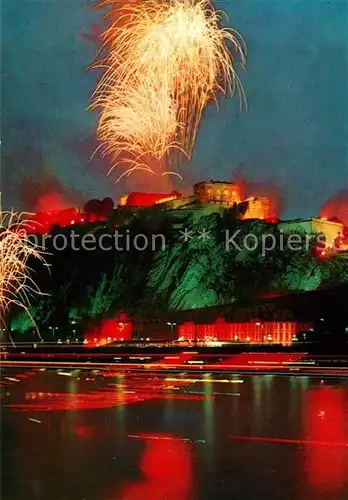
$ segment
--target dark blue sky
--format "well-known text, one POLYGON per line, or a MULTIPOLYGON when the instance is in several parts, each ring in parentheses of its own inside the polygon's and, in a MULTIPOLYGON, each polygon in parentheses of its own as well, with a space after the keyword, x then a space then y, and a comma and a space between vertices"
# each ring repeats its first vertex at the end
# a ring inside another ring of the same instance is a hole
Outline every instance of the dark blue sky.
MULTIPOLYGON (((347 185, 348 171, 348 4, 346 0, 241 0, 221 0, 214 3, 228 13, 231 24, 243 34, 248 47, 248 71, 240 73, 248 100, 248 112, 239 116, 237 102, 223 101, 219 112, 214 106, 205 113, 191 165, 185 167, 191 180, 210 178, 228 179, 239 168, 253 180, 277 183, 286 195, 286 214, 290 217, 315 215, 326 198, 347 185)), ((4 204, 23 209, 31 209, 38 183, 62 186, 68 199, 75 193, 78 199, 112 196, 116 199, 125 187, 113 184, 113 178, 106 178, 107 161, 89 164, 97 115, 85 112, 96 76, 83 70, 92 60, 96 47, 82 35, 90 31, 90 24, 99 21, 90 11, 90 2, 86 0, 4 0, 2 10, 2 164, 1 189, 4 194, 4 204)))

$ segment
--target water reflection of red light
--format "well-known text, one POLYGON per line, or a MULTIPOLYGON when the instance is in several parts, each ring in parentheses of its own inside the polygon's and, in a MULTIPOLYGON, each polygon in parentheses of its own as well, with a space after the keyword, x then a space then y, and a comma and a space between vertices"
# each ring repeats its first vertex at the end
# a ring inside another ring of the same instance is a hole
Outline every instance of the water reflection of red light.
MULTIPOLYGON (((167 393, 168 388, 167 383, 160 380, 149 383, 145 380, 140 382, 137 386, 133 386, 130 380, 125 384, 108 384, 108 387, 99 388, 87 392, 75 393, 63 393, 29 392, 25 393, 25 401, 18 403, 11 402, 2 405, 15 410, 24 412, 41 411, 39 412, 50 411, 87 410, 110 408, 140 403, 145 401, 154 400, 163 400, 175 398, 177 400, 194 400, 199 401, 204 399, 204 396, 196 395, 167 393), (121 392, 116 392, 117 388, 121 392)), ((93 379, 86 378, 86 381, 93 381, 93 379)))
MULTIPOLYGON (((321 387, 309 392, 306 403, 305 426, 305 437, 309 440, 318 440, 335 443, 348 443, 348 423, 346 418, 347 412, 347 390, 343 388, 321 387)), ((335 491, 339 491, 347 477, 347 448, 342 446, 332 447, 320 447, 306 446, 305 451, 305 458, 306 462, 305 467, 308 483, 311 487, 316 489, 318 493, 325 489, 329 489, 332 494, 335 491)))
POLYGON ((85 426, 79 425, 81 426, 75 426, 73 429, 74 434, 78 437, 84 439, 89 439, 97 437, 100 433, 99 429, 94 428, 96 427, 90 426, 85 426))
POLYGON ((139 466, 140 470, 144 477, 140 482, 132 483, 126 486, 121 494, 118 498, 122 500, 150 500, 155 499, 178 500, 188 500, 190 497, 192 482, 192 457, 189 443, 183 441, 179 438, 167 435, 157 435, 156 439, 143 433, 140 437, 144 439, 145 449, 141 458, 139 466))

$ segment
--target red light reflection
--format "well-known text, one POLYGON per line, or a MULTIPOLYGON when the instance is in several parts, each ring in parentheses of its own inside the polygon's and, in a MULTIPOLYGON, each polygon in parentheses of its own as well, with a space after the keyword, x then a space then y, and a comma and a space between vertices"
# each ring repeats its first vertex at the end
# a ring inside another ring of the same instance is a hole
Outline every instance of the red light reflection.
MULTIPOLYGON (((178 500, 188 500, 190 496, 192 484, 192 457, 190 444, 176 437, 163 434, 156 435, 156 439, 152 436, 143 434, 138 437, 144 439, 145 449, 140 461, 139 467, 144 479, 137 483, 132 483, 126 486, 118 498, 121 500, 150 500, 155 499, 178 500)), ((117 497, 110 497, 113 499, 117 497)))
MULTIPOLYGON (((324 441, 328 443, 345 443, 348 447, 348 423, 346 417, 348 408, 347 399, 347 390, 343 388, 324 387, 320 387, 308 392, 305 410, 305 436, 308 441, 324 441)), ((332 492, 339 491, 347 477, 348 472, 347 467, 347 448, 343 446, 321 447, 315 447, 308 445, 305 449, 305 469, 309 485, 317 490, 319 494, 323 489, 328 489, 332 492)))

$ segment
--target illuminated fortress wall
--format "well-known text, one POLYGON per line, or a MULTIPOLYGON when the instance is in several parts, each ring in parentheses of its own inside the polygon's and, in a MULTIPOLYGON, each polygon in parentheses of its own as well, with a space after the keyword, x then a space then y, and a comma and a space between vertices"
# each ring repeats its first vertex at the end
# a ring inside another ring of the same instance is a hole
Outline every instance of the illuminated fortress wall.
POLYGON ((248 203, 248 207, 246 212, 243 217, 243 219, 270 219, 274 215, 274 211, 273 204, 271 199, 266 197, 259 197, 246 200, 248 203))
POLYGON ((176 191, 172 191, 171 193, 153 193, 133 192, 126 196, 122 196, 120 202, 120 206, 143 207, 148 207, 181 199, 181 194, 176 191))
POLYGON ((232 205, 236 203, 238 204, 244 201, 248 202, 248 207, 243 219, 268 219, 274 216, 274 205, 272 200, 267 197, 253 197, 243 201, 241 186, 238 183, 214 181, 204 181, 194 185, 194 195, 197 201, 204 203, 218 204, 223 205, 232 205))
POLYGON ((342 234, 344 228, 343 224, 336 222, 327 221, 323 219, 315 218, 309 218, 311 219, 303 220, 287 221, 279 223, 279 228, 281 232, 291 234, 291 233, 304 234, 324 234, 326 238, 326 246, 334 246, 335 241, 339 234, 342 234))
MULTIPOLYGON (((193 186, 193 196, 184 196, 176 191, 165 193, 154 193, 132 192, 121 197, 119 207, 127 206, 137 210, 146 207, 154 207, 159 205, 163 210, 170 210, 173 217, 179 217, 189 213, 195 219, 215 213, 220 213, 236 204, 247 203, 246 213, 240 217, 244 220, 256 219, 279 224, 280 231, 286 234, 324 234, 326 238, 326 247, 336 249, 338 239, 344 242, 339 244, 339 248, 344 250, 345 230, 343 224, 319 218, 313 218, 279 222, 276 211, 276 201, 270 197, 262 196, 243 199, 242 186, 236 182, 226 182, 210 180, 197 183, 193 186)), ((113 211, 113 207, 107 209, 94 203, 93 208, 87 211, 74 208, 59 211, 34 214, 27 229, 29 233, 35 232, 48 233, 54 226, 65 227, 77 224, 92 223, 106 220, 113 211)), ((97 200, 90 200, 86 205, 99 201, 97 200)))
POLYGON ((203 202, 231 205, 235 203, 241 203, 241 189, 239 185, 235 183, 224 182, 216 181, 212 181, 208 182, 204 181, 194 185, 194 194, 197 200, 203 202))

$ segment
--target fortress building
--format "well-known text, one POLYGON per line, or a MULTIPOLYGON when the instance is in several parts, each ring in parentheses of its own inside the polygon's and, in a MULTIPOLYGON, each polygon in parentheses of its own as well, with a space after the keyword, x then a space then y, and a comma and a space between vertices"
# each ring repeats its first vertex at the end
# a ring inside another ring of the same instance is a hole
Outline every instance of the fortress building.
MULTIPOLYGON (((27 229, 27 233, 48 233, 55 227, 66 227, 75 225, 99 223, 115 216, 119 208, 128 207, 131 213, 150 208, 149 216, 152 210, 166 211, 171 219, 175 228, 181 228, 185 221, 187 216, 192 216, 196 220, 214 213, 221 213, 240 204, 239 218, 243 220, 259 220, 271 223, 278 224, 279 230, 285 234, 295 233, 300 234, 316 235, 323 234, 325 237, 323 254, 329 251, 346 251, 348 229, 340 222, 330 221, 323 218, 314 218, 285 221, 279 221, 276 211, 276 200, 266 196, 244 198, 242 185, 237 182, 210 180, 194 184, 192 192, 187 197, 176 191, 165 193, 158 193, 132 192, 121 197, 118 208, 114 209, 113 201, 107 198, 103 200, 91 200, 82 208, 73 208, 59 211, 38 213, 33 215, 27 229)), ((127 219, 121 209, 116 224, 120 225, 127 224, 127 219)))
POLYGON ((212 181, 205 181, 198 183, 193 186, 194 194, 195 198, 199 201, 205 203, 212 203, 228 205, 238 204, 242 201, 241 196, 241 189, 239 185, 235 183, 228 182, 216 181, 210 180, 212 181))
POLYGON ((279 227, 280 231, 286 234, 303 234, 314 235, 321 234, 325 235, 325 243, 326 247, 334 247, 338 238, 343 232, 344 227, 342 223, 329 221, 318 218, 310 218, 308 219, 302 219, 290 221, 284 221, 279 223, 279 227))
POLYGON ((128 195, 122 196, 120 202, 120 206, 139 207, 147 207, 176 200, 182 198, 181 194, 176 191, 172 191, 171 193, 151 193, 133 192, 128 195))

